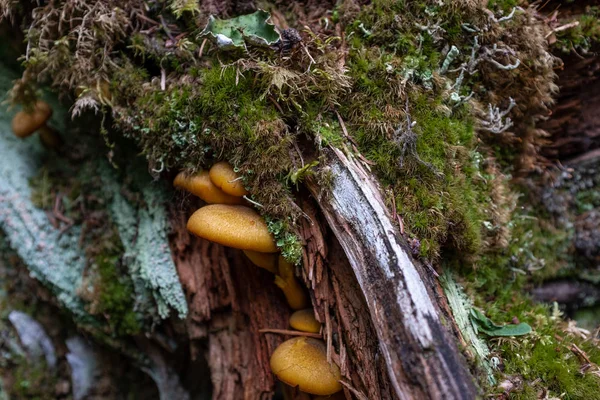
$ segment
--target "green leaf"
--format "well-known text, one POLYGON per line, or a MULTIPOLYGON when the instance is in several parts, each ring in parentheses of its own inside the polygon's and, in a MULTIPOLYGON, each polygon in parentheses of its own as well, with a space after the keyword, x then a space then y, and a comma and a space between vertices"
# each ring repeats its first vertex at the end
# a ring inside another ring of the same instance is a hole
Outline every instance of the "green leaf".
POLYGON ((297 185, 304 180, 305 177, 313 173, 312 168, 316 167, 319 163, 320 162, 315 160, 301 168, 293 172, 292 172, 288 175, 288 179, 294 184, 297 185))
POLYGON ((199 36, 209 35, 215 38, 218 46, 223 49, 242 48, 246 49, 246 44, 250 44, 266 46, 276 43, 280 40, 280 36, 275 29, 273 24, 266 22, 270 17, 269 13, 263 10, 259 10, 251 14, 239 16, 228 20, 221 20, 210 15, 208 24, 199 36))
POLYGON ((471 310, 470 319, 476 331, 485 333, 489 336, 497 337, 500 336, 520 336, 528 334, 532 331, 531 326, 525 323, 506 325, 497 325, 478 310, 473 308, 471 310))

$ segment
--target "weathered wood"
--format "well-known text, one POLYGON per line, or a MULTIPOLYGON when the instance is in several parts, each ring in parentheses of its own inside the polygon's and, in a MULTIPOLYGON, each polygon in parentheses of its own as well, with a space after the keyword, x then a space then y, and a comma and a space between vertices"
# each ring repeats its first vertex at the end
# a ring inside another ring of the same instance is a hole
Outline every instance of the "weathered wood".
POLYGON ((334 177, 331 196, 319 198, 320 188, 314 180, 308 183, 309 188, 318 201, 322 211, 345 252, 366 300, 379 341, 380 350, 385 360, 389 376, 396 396, 401 399, 471 399, 476 397, 475 385, 455 344, 454 340, 442 324, 437 306, 432 299, 401 236, 397 233, 386 208, 376 181, 358 162, 345 156, 340 150, 333 149, 328 152, 327 164, 334 177))
POLYGON ((549 144, 542 149, 542 154, 551 159, 558 159, 562 161, 576 157, 581 154, 600 148, 600 115, 597 111, 600 104, 600 57, 592 56, 582 59, 578 56, 572 55, 564 59, 564 68, 559 73, 558 83, 560 87, 560 93, 552 110, 552 117, 538 126, 549 133, 550 137, 549 144))

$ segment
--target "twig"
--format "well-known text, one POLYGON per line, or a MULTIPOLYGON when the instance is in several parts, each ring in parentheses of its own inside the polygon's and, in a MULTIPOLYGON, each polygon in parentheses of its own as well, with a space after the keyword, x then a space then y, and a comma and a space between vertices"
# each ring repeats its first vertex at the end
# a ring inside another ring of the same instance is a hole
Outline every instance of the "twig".
POLYGON ((576 27, 579 25, 579 21, 574 21, 563 25, 551 30, 548 34, 546 34, 545 38, 547 38, 553 34, 554 33, 569 29, 575 27, 576 27))
POLYGON ((174 42, 175 40, 171 33, 170 29, 168 28, 166 23, 162 15, 159 15, 160 21, 163 28, 169 39, 174 42))
POLYGON ((198 54, 198 58, 202 58, 203 54, 203 51, 206 43, 208 39, 206 38, 202 41, 198 54))
POLYGON ((359 391, 352 386, 351 387, 350 383, 340 380, 340 383, 344 386, 351 392, 360 400, 369 400, 367 396, 363 393, 359 391))

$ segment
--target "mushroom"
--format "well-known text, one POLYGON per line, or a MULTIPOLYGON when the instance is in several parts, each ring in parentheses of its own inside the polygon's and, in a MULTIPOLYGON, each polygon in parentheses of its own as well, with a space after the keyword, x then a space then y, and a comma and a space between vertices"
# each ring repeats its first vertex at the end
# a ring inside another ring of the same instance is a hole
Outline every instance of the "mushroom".
POLYGON ((304 392, 317 395, 330 395, 338 392, 343 388, 340 383, 341 375, 338 365, 327 363, 327 352, 325 343, 321 340, 307 337, 296 337, 282 343, 273 353, 270 360, 271 369, 281 381, 293 387, 297 387, 304 392))
POLYGON ((233 196, 243 197, 249 193, 244 187, 240 177, 229 163, 225 162, 218 162, 211 167, 209 172, 210 178, 214 184, 225 192, 233 196))
POLYGON ((243 198, 230 195, 224 192, 215 185, 211 180, 207 171, 203 171, 193 175, 188 175, 183 172, 179 173, 174 180, 173 185, 176 187, 184 189, 193 194, 199 197, 207 203, 212 204, 244 204, 243 198))
POLYGON ((278 251, 274 238, 261 216, 249 207, 236 205, 212 204, 199 209, 188 219, 187 230, 200 237, 229 247, 266 253, 273 253, 278 251))
POLYGON ((24 110, 17 113, 12 120, 12 128, 14 135, 20 138, 25 138, 32 135, 34 132, 39 130, 42 143, 49 148, 56 148, 61 144, 62 140, 56 131, 46 125, 46 123, 52 115, 52 109, 47 103, 39 99, 34 105, 32 111, 26 111, 24 110))
POLYGON ((294 272, 294 267, 291 263, 287 262, 283 256, 279 256, 278 269, 278 274, 275 278, 275 283, 283 292, 289 305, 293 309, 298 310, 306 308, 309 306, 309 302, 308 297, 304 289, 295 277, 294 272))
POLYGON ((344 394, 340 391, 330 396, 318 396, 313 398, 313 400, 346 400, 346 398, 344 394))
POLYGON ((319 333, 321 328, 321 323, 316 320, 313 309, 308 308, 306 309, 298 310, 292 314, 289 320, 290 326, 295 329, 300 331, 312 333, 319 333))
POLYGON ((277 254, 269 253, 264 253, 248 250, 243 250, 244 253, 249 259, 252 263, 266 270, 275 274, 277 273, 277 265, 278 259, 277 254))

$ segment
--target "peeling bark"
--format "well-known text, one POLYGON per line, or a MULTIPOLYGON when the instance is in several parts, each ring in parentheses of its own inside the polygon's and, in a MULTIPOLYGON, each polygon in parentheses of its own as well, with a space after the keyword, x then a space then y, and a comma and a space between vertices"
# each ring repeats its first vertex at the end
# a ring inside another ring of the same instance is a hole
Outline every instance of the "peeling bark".
MULTIPOLYGON (((474 383, 452 338, 442 324, 438 307, 407 250, 405 244, 394 228, 376 183, 360 164, 344 155, 341 151, 334 149, 329 153, 327 164, 335 178, 330 197, 317 199, 322 211, 345 252, 366 301, 394 393, 400 399, 442 398, 471 399, 477 395, 474 383)), ((319 196, 319 186, 314 182, 310 182, 308 186, 315 197, 319 196)))

